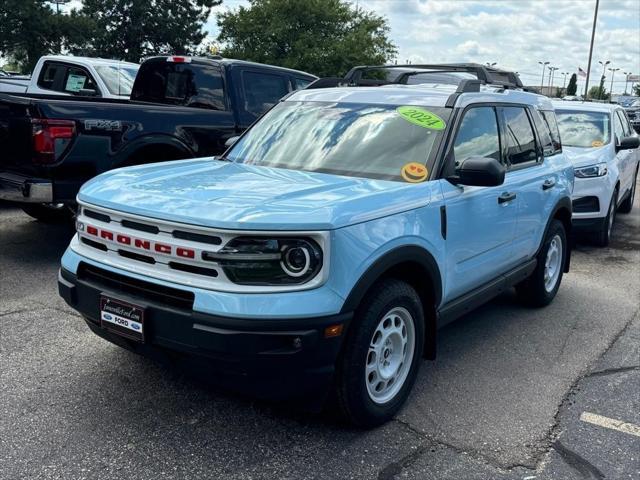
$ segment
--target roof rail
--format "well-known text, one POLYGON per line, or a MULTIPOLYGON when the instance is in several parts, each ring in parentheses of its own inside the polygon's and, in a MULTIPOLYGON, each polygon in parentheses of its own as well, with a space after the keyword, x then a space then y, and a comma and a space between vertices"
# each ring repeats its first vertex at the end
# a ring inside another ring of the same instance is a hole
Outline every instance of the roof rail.
MULTIPOLYGON (((470 73, 475 75, 480 84, 495 85, 505 89, 512 88, 522 89, 524 87, 519 77, 516 73, 472 63, 461 63, 457 64, 428 64, 406 65, 367 65, 354 67, 342 78, 334 77, 318 79, 306 88, 327 88, 339 86, 375 86, 391 84, 406 84, 409 77, 429 73, 470 73), (392 70, 395 69, 410 69, 410 71, 402 71, 394 80, 382 79, 371 79, 363 78, 363 74, 369 71, 392 70)), ((466 88, 474 88, 467 91, 480 91, 475 83, 469 83, 466 88)), ((459 87, 464 84, 469 79, 463 79, 459 87)))
POLYGON ((397 69, 412 69, 412 71, 402 73, 391 83, 406 83, 409 76, 418 75, 431 72, 452 73, 461 72, 474 74, 478 80, 486 84, 498 85, 507 88, 522 88, 523 85, 519 77, 516 73, 474 63, 459 63, 455 64, 420 64, 398 65, 366 66, 357 66, 351 69, 344 78, 357 83, 361 79, 364 72, 374 70, 397 69))

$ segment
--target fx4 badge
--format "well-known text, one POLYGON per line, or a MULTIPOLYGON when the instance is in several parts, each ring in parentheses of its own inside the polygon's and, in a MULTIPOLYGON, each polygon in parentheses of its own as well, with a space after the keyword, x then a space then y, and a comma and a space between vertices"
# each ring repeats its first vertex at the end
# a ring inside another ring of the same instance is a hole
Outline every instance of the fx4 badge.
POLYGON ((94 119, 84 120, 84 127, 86 131, 96 130, 111 131, 122 131, 122 123, 119 121, 106 120, 94 119))

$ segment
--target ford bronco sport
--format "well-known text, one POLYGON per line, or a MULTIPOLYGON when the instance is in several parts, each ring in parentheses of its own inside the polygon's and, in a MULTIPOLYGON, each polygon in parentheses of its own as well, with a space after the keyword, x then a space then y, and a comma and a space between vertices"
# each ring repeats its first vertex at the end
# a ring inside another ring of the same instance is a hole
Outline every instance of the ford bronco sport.
POLYGON ((346 79, 324 79, 285 98, 242 135, 221 157, 136 166, 107 172, 85 184, 78 195, 77 233, 62 259, 58 290, 64 299, 84 316, 91 331, 114 343, 143 354, 202 360, 215 380, 271 398, 323 399, 332 388, 334 402, 350 422, 369 427, 390 419, 407 399, 423 357, 434 359, 437 329, 514 285, 520 297, 533 307, 551 303, 569 266, 573 168, 562 152, 552 104, 545 97, 523 91, 516 75, 471 64, 412 66, 417 71, 471 72, 477 79, 463 79, 459 85, 406 84, 408 74, 362 87, 361 73, 375 67, 356 67, 346 79))

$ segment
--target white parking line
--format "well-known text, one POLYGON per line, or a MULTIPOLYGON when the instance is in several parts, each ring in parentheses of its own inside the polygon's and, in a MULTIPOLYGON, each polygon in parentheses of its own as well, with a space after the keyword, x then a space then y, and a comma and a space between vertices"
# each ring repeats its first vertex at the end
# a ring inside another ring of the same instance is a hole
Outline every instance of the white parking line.
POLYGON ((580 420, 592 424, 640 437, 640 426, 592 413, 587 412, 583 412, 580 417, 580 420))

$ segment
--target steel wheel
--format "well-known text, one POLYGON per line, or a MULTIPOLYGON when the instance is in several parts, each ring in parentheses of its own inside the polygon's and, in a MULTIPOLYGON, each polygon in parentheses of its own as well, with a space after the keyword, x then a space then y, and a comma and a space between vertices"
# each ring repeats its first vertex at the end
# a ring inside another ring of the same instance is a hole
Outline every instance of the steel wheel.
POLYGON ((415 331, 414 320, 408 310, 402 307, 395 307, 382 317, 371 339, 367 355, 365 373, 365 381, 369 398, 377 404, 387 403, 395 397, 402 387, 410 370, 415 347, 415 331))
POLYGON ((545 290, 550 293, 555 287, 562 269, 563 247, 562 240, 559 235, 556 234, 552 239, 548 248, 545 262, 544 281, 545 290))

